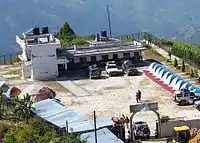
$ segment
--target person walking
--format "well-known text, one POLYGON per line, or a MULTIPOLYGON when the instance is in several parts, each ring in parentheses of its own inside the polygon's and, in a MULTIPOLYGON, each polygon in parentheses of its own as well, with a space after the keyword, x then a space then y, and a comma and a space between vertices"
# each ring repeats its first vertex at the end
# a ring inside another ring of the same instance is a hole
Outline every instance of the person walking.
POLYGON ((131 135, 130 137, 130 131, 129 130, 125 132, 125 143, 130 143, 130 139, 131 135))
POLYGON ((142 91, 138 90, 138 99, 140 103, 141 101, 141 92, 142 91))
POLYGON ((136 102, 139 103, 139 92, 137 90, 136 95, 136 102))

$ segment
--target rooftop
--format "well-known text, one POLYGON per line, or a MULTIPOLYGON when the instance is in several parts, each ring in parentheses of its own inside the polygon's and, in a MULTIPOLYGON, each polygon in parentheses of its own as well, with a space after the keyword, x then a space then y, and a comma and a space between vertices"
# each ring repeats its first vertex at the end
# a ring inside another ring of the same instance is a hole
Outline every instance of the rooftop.
POLYGON ((17 36, 16 35, 16 40, 18 44, 22 44, 22 42, 28 45, 34 45, 43 44, 60 43, 58 39, 56 39, 54 35, 50 33, 49 34, 48 27, 42 27, 44 28, 39 29, 41 28, 32 28, 23 33, 21 34, 23 35, 17 36))
POLYGON ((58 49, 57 52, 58 56, 67 56, 65 55, 70 54, 74 56, 88 56, 93 55, 106 54, 111 53, 124 52, 137 51, 141 51, 146 50, 146 48, 139 44, 136 44, 136 41, 132 41, 134 42, 124 42, 112 43, 104 45, 95 46, 91 47, 90 46, 84 47, 77 47, 66 49, 58 49))

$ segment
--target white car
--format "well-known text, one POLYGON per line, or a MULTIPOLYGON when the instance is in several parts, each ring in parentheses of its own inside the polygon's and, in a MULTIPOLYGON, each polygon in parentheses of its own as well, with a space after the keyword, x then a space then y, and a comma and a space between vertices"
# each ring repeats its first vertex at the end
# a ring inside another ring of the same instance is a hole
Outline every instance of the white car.
POLYGON ((113 62, 108 62, 106 65, 105 69, 107 73, 109 76, 122 74, 122 70, 118 69, 116 63, 112 61, 113 62))

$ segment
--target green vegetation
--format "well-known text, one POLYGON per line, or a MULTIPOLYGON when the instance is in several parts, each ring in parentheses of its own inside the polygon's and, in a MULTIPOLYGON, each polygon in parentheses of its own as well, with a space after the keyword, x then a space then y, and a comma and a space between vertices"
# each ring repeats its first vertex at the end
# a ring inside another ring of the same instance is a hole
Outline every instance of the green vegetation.
POLYGON ((73 30, 67 22, 64 23, 64 24, 57 33, 57 38, 61 41, 61 45, 64 47, 66 47, 74 45, 86 45, 88 40, 93 40, 95 39, 95 35, 83 36, 78 36, 73 30))
POLYGON ((149 33, 145 33, 144 38, 147 42, 148 40, 148 44, 152 42, 152 35, 149 33))
POLYGON ((199 45, 195 45, 191 44, 178 41, 172 41, 165 39, 158 39, 155 41, 152 42, 154 43, 158 43, 158 45, 162 45, 170 47, 170 50, 171 54, 172 54, 182 59, 183 59, 188 62, 194 64, 198 66, 200 66, 200 49, 199 45))
POLYGON ((85 143, 85 141, 81 141, 78 135, 73 134, 69 135, 67 134, 63 136, 60 136, 56 129, 52 126, 51 126, 46 123, 41 119, 37 118, 32 118, 34 119, 31 119, 27 122, 19 123, 14 126, 10 127, 9 127, 8 131, 4 134, 4 139, 6 143, 14 143, 12 142, 19 143, 36 143, 34 142, 41 143, 47 143, 51 142, 56 143, 65 143, 63 142, 70 143, 85 143))
POLYGON ((6 98, 4 95, 0 94, 0 143, 1 141, 2 137, 4 142, 9 143, 36 143, 34 142, 41 143, 50 143, 48 142, 57 143, 85 143, 85 141, 81 141, 78 135, 72 134, 66 134, 62 136, 59 133, 57 129, 53 126, 47 123, 43 120, 39 118, 34 116, 32 112, 33 108, 32 107, 32 103, 31 99, 29 95, 25 96, 24 99, 15 98, 11 99, 6 98))

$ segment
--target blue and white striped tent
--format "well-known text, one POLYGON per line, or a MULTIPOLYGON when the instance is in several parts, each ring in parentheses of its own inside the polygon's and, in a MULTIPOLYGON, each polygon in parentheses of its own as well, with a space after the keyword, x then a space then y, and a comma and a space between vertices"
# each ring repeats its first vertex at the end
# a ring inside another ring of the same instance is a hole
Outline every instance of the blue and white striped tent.
POLYGON ((181 77, 176 75, 172 72, 167 69, 167 68, 160 64, 155 62, 151 63, 147 70, 148 72, 152 73, 154 77, 160 80, 164 82, 163 83, 169 86, 170 88, 171 86, 173 90, 179 90, 185 88, 189 89, 192 93, 193 92, 197 94, 200 94, 200 88, 197 87, 186 81, 181 77))

